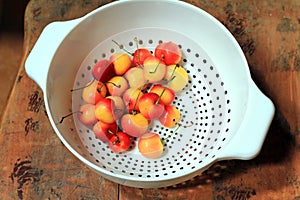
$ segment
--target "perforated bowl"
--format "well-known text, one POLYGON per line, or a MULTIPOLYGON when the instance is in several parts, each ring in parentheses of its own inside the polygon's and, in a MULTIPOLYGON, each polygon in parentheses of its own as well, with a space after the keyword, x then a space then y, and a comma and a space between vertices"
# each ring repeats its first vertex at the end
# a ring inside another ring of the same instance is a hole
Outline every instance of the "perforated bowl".
POLYGON ((106 178, 124 185, 138 187, 162 187, 176 184, 189 179, 201 173, 214 163, 220 160, 229 159, 251 159, 259 153, 274 113, 274 107, 272 103, 256 86, 251 78, 246 60, 241 49, 235 39, 223 25, 205 11, 186 3, 178 1, 159 1, 119 1, 105 5, 78 19, 64 22, 55 22, 48 25, 43 31, 27 59, 25 65, 27 74, 38 83, 44 93, 45 106, 51 123, 58 136, 67 148, 78 158, 88 166, 106 178), (177 94, 173 103, 181 112, 180 128, 176 130, 161 126, 159 122, 152 121, 148 130, 158 133, 162 138, 166 138, 163 155, 157 159, 148 159, 140 155, 136 146, 132 145, 130 151, 117 154, 112 152, 105 143, 96 138, 91 128, 80 123, 76 117, 65 118, 60 124, 61 118, 78 109, 82 103, 81 91, 69 92, 73 88, 77 88, 85 85, 92 80, 91 69, 96 62, 102 59, 107 59, 114 53, 122 50, 111 41, 116 40, 125 48, 132 53, 136 48, 134 38, 138 38, 139 47, 143 47, 153 51, 159 43, 171 41, 179 45, 183 54, 183 58, 180 64, 187 69, 189 81, 183 91, 177 94))

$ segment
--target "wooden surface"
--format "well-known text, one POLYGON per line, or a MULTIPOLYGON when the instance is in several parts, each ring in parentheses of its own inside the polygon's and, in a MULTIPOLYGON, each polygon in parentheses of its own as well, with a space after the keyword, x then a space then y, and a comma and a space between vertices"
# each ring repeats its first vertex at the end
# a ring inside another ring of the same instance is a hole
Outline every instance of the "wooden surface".
POLYGON ((0 138, 0 164, 0 199, 8 200, 13 199, 120 199, 124 200, 139 199, 213 199, 217 200, 230 199, 238 200, 251 199, 277 199, 300 200, 300 143, 299 139, 300 119, 300 0, 255 0, 251 1, 237 0, 221 0, 215 1, 207 0, 187 1, 210 13, 222 22, 235 36, 242 48, 248 60, 251 73, 254 80, 262 91, 275 103, 276 113, 261 152, 257 158, 249 161, 223 161, 216 164, 203 174, 188 182, 172 187, 157 189, 141 189, 122 186, 106 180, 87 168, 64 147, 54 132, 49 122, 44 108, 42 91, 26 74, 24 70, 24 62, 28 53, 35 43, 42 30, 48 23, 58 20, 66 20, 78 17, 108 2, 99 0, 58 1, 38 0, 31 0, 25 14, 24 52, 18 75, 1 121, 0 138))

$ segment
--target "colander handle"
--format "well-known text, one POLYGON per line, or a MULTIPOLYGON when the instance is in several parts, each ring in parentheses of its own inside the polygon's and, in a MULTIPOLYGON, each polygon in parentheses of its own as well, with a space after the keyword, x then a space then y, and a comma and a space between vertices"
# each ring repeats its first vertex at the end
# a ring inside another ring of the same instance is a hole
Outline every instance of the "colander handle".
POLYGON ((247 106, 247 110, 243 121, 238 131, 234 136, 222 150, 218 156, 219 160, 226 160, 235 159, 248 160, 254 158, 259 153, 261 149, 266 136, 270 125, 274 115, 275 109, 273 104, 271 100, 266 97, 257 87, 253 81, 251 81, 249 89, 249 102, 247 106))
POLYGON ((25 62, 25 70, 29 77, 35 81, 39 85, 44 92, 46 88, 47 76, 52 59, 56 51, 60 44, 67 35, 83 18, 78 18, 78 19, 62 22, 53 22, 49 24, 45 27, 27 58, 25 62))

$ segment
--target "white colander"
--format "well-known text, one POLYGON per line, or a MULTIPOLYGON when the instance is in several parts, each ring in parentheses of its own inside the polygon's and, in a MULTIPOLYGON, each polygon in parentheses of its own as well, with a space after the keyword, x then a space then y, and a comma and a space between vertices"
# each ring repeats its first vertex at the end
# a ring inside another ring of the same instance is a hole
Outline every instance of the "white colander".
POLYGON ((271 101, 260 92, 251 78, 246 60, 241 49, 235 39, 223 25, 210 15, 202 10, 189 4, 178 1, 167 1, 117 1, 101 7, 81 18, 64 22, 55 22, 46 26, 27 59, 25 65, 26 71, 31 78, 36 81, 43 90, 45 103, 50 122, 58 136, 68 149, 78 158, 88 166, 106 178, 124 185, 144 188, 169 186, 189 179, 199 174, 217 161, 227 159, 251 159, 259 153, 274 113, 274 107, 271 101), (91 73, 92 66, 101 59, 108 59, 114 52, 123 51, 111 41, 116 40, 126 49, 132 52, 136 49, 135 38, 139 39, 139 46, 152 50, 161 42, 171 41, 179 45, 183 53, 182 65, 187 69, 190 81, 181 93, 177 94, 173 104, 180 110, 182 117, 180 122, 181 126, 177 131, 166 128, 154 121, 150 125, 149 130, 156 132, 163 138, 168 138, 164 143, 164 152, 161 158, 155 159, 148 159, 140 155, 136 146, 132 145, 130 151, 117 154, 112 152, 107 145, 95 137, 91 128, 81 124, 75 116, 66 118, 61 122, 62 117, 78 109, 82 103, 81 91, 70 92, 71 89, 83 86, 93 79, 91 73))

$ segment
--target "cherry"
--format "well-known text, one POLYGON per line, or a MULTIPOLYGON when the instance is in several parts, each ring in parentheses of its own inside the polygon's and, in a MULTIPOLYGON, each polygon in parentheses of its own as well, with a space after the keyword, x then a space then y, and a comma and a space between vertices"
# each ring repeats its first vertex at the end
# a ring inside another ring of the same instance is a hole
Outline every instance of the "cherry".
POLYGON ((104 59, 99 61, 93 66, 92 70, 92 74, 95 79, 100 81, 102 82, 106 82, 112 77, 115 75, 114 67, 112 63, 108 60, 104 59))
POLYGON ((148 57, 152 56, 151 52, 149 50, 142 48, 137 49, 135 52, 134 52, 132 61, 134 66, 142 66, 145 59, 148 57))
POLYGON ((172 42, 163 42, 158 45, 155 50, 155 56, 160 59, 163 59, 166 65, 178 64, 182 57, 182 53, 178 45, 172 42))
POLYGON ((114 136, 112 136, 109 141, 109 146, 112 151, 116 153, 118 153, 123 152, 128 150, 131 142, 130 136, 129 135, 125 133, 120 131, 121 132, 117 132, 114 136))

